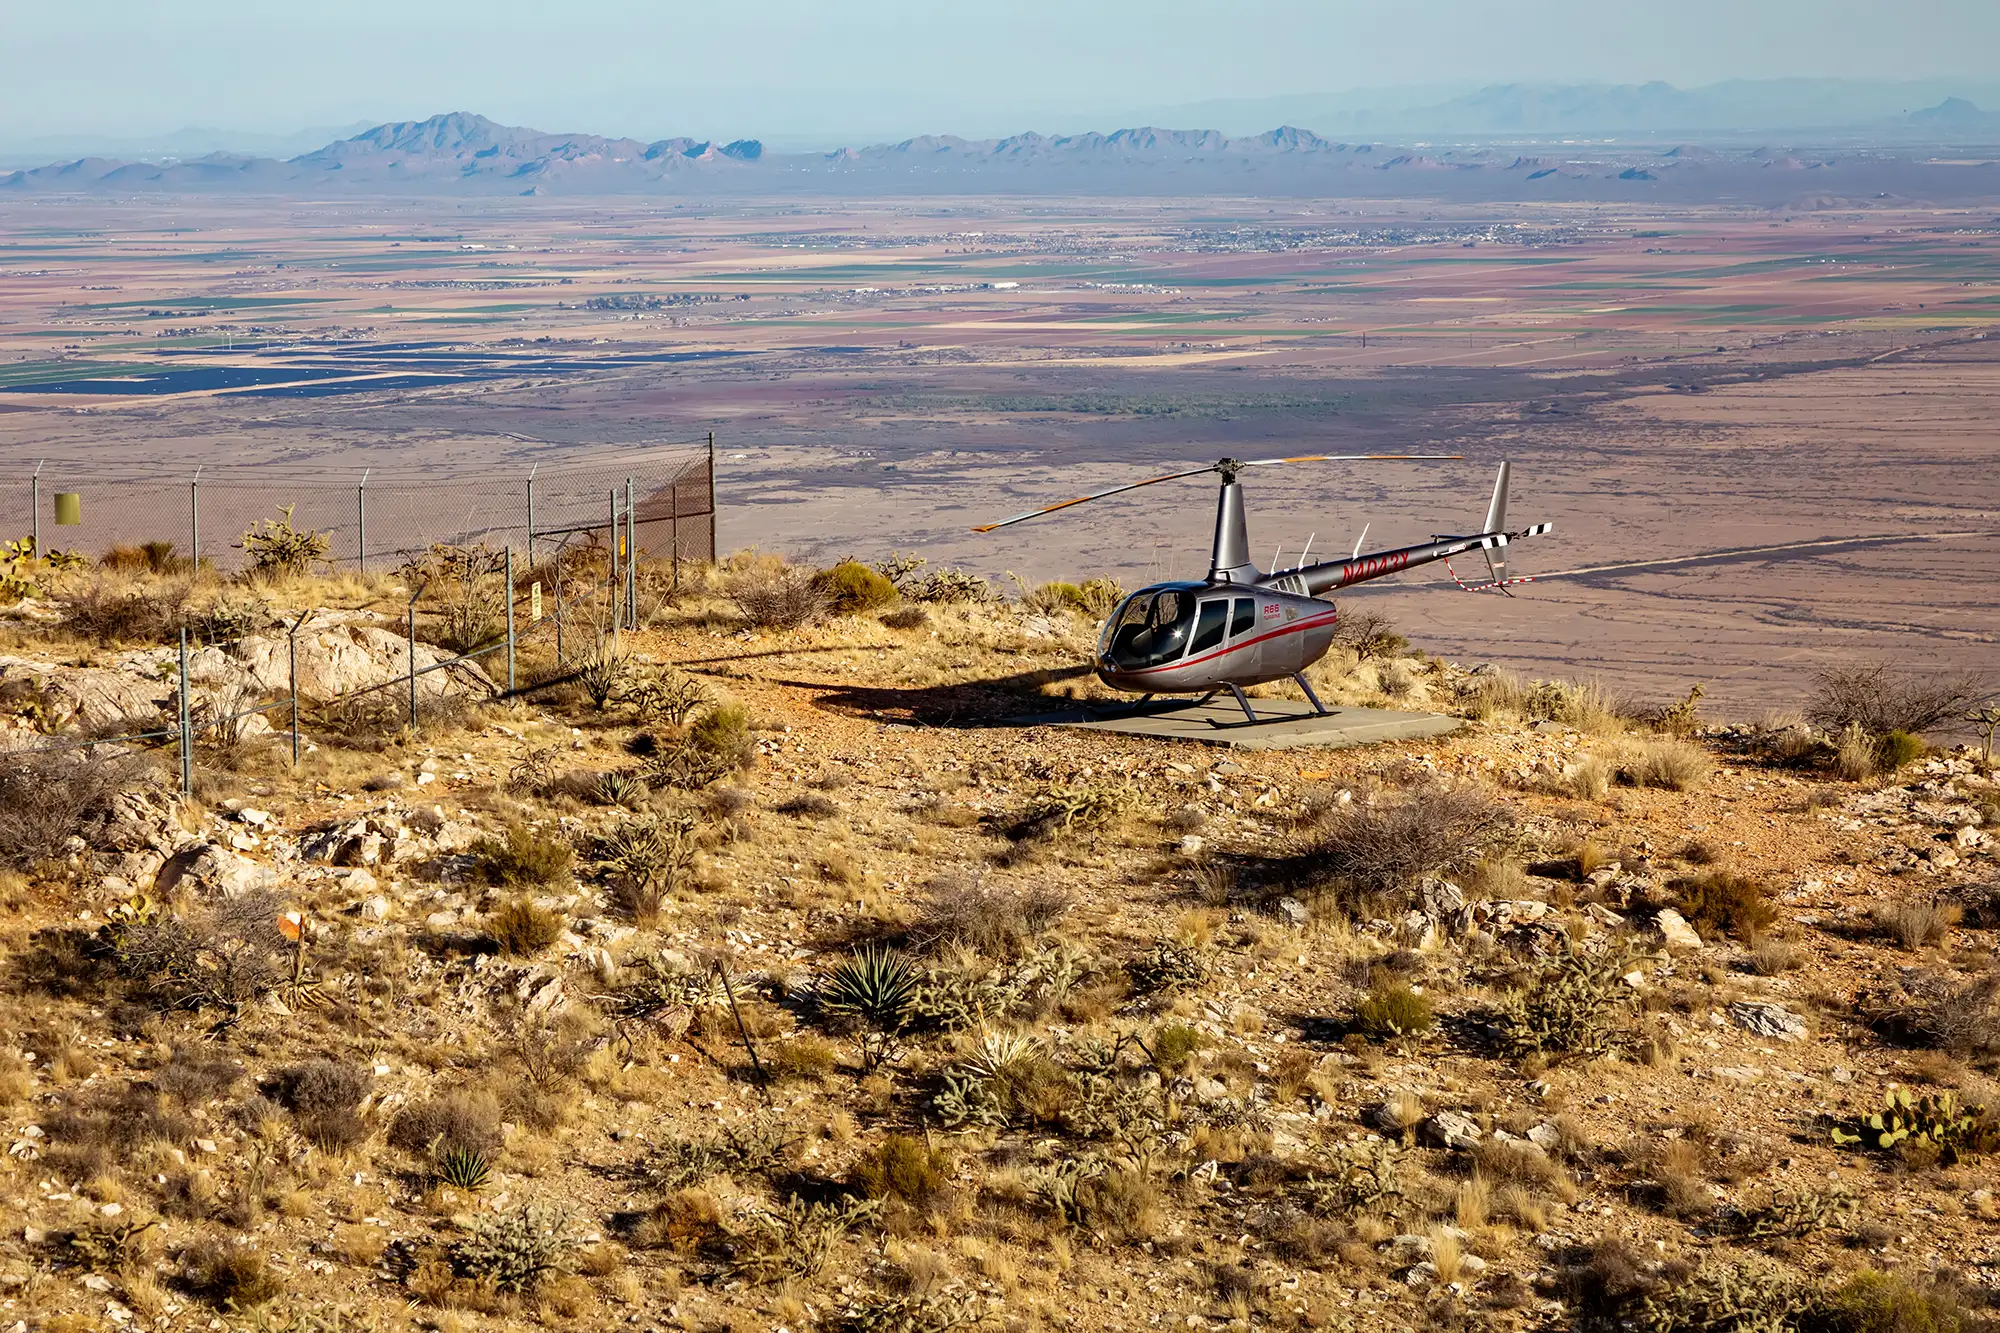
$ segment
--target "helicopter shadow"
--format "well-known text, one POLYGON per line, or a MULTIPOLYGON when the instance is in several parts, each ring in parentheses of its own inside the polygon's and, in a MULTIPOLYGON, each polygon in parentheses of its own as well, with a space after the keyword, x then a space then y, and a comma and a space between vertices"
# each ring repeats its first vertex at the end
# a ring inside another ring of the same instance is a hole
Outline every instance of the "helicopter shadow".
MULTIPOLYGON (((775 678, 774 683, 813 693, 813 706, 828 712, 895 725, 937 728, 991 728, 1041 725, 1072 713, 1083 714, 1084 704, 1041 693, 1042 686, 1092 675, 1088 664, 1025 671, 1006 676, 927 686, 896 686, 775 678)), ((1103 712, 1130 705, 1102 704, 1103 712)))

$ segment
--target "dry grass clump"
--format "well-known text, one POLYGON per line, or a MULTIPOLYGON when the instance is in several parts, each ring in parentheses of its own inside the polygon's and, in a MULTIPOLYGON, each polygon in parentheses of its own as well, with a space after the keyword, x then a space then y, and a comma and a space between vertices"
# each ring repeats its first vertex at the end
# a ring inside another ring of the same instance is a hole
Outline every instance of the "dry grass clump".
POLYGON ((500 1106, 494 1093, 477 1089, 452 1089, 403 1108, 391 1124, 387 1138, 390 1144, 413 1154, 436 1159, 453 1152, 491 1154, 500 1144, 500 1106))
POLYGON ((1675 791, 1688 791, 1699 787, 1713 772, 1713 762, 1706 750, 1692 742, 1671 737, 1642 742, 1627 751, 1620 761, 1618 772, 1620 779, 1634 786, 1675 791))
POLYGON ((1435 1014, 1429 998, 1403 983, 1391 982, 1386 984, 1379 983, 1357 1004, 1354 1014, 1354 1029, 1373 1040, 1387 1040, 1419 1035, 1431 1029, 1435 1023, 1435 1014))
POLYGON ((1527 682, 1508 672, 1494 672, 1478 677, 1473 687, 1472 703, 1475 714, 1481 718, 1509 717, 1559 723, 1589 735, 1614 736, 1626 731, 1626 718, 1606 690, 1596 682, 1537 681, 1527 682))
POLYGON ((1421 879, 1467 865, 1514 828, 1514 813, 1481 788, 1469 785, 1454 788, 1426 785, 1331 809, 1289 861, 1315 891, 1332 892, 1352 902, 1368 896, 1391 895, 1413 888, 1421 879))
POLYGON ((531 956, 552 945, 560 938, 567 925, 566 919, 561 912, 541 907, 526 897, 518 897, 505 902, 487 918, 486 931, 507 955, 517 957, 531 956))
POLYGON ((1936 899, 1913 899, 1877 905, 1871 914, 1876 926, 1904 949, 1913 951, 1943 945, 1963 919, 1963 909, 1957 904, 1936 899))
POLYGON ((953 875, 938 876, 926 887, 911 934, 914 945, 929 950, 948 944, 964 944, 988 956, 1004 960, 1020 956, 1067 911, 1071 900, 1062 890, 1048 886, 1017 887, 992 882, 982 876, 953 875))
POLYGON ((941 1149, 927 1146, 923 1140, 900 1134, 891 1134, 886 1137, 858 1162, 852 1172, 853 1183, 870 1198, 894 1198, 921 1207, 927 1205, 949 1184, 952 1174, 951 1158, 941 1149))
POLYGON ((181 1283, 190 1293, 220 1310, 249 1310, 269 1302, 283 1290, 282 1280, 269 1266, 263 1253, 242 1238, 205 1236, 190 1245, 182 1256, 181 1283))

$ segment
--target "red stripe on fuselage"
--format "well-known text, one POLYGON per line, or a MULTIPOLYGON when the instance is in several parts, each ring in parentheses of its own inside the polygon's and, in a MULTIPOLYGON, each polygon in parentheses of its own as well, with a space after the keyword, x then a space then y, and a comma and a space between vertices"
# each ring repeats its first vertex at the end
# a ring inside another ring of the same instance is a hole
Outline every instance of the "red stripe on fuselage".
POLYGON ((1118 670, 1115 675, 1140 676, 1190 667, 1286 634, 1301 631, 1337 619, 1337 611, 1328 611, 1293 623, 1277 630, 1207 653, 1200 657, 1175 662, 1156 667, 1133 670, 1118 670))

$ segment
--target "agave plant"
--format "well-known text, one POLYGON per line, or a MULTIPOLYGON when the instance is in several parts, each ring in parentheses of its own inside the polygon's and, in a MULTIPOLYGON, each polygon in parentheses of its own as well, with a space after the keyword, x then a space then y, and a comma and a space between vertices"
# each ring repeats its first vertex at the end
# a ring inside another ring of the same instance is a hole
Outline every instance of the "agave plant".
POLYGON ((592 795, 601 804, 633 811, 641 810, 650 799, 651 793, 643 778, 633 771, 613 769, 599 774, 592 785, 592 795))
POLYGON ((862 1058, 865 1069, 872 1071, 886 1054, 889 1040, 905 1026, 911 1016, 920 990, 920 975, 899 950, 870 944, 835 965, 825 976, 816 990, 820 1010, 826 1015, 858 1024, 862 1030, 862 1058))
POLYGON ((434 1165, 434 1174, 440 1183, 475 1193, 484 1189, 491 1179, 490 1163, 486 1154, 476 1148, 452 1147, 440 1151, 434 1165))

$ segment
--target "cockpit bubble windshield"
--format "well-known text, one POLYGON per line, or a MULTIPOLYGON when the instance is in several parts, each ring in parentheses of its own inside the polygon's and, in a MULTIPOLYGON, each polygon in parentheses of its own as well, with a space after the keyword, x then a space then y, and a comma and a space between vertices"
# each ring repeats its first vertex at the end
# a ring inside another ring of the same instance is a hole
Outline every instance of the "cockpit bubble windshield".
POLYGON ((1197 612, 1193 589, 1172 589, 1140 591, 1128 598, 1110 618, 1100 644, 1100 653, 1116 669, 1133 670, 1156 666, 1182 656, 1197 612))

